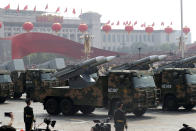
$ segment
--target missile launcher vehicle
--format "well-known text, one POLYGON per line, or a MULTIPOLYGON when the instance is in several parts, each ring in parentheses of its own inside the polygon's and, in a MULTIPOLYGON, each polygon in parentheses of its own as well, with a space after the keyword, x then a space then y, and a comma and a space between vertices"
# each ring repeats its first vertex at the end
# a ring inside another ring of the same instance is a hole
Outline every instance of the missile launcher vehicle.
POLYGON ((157 88, 160 89, 161 93, 160 97, 160 101, 164 110, 176 110, 180 107, 183 106, 185 109, 190 110, 196 105, 196 69, 194 68, 183 68, 188 66, 186 65, 191 65, 196 62, 196 56, 192 56, 192 57, 185 58, 180 60, 169 63, 161 66, 156 69, 154 69, 154 78, 157 88))
POLYGON ((10 72, 5 70, 0 70, 0 103, 4 103, 5 102, 7 98, 9 98, 11 94, 9 93, 12 92, 13 88, 13 84, 11 79, 10 76, 10 72))
POLYGON ((113 70, 109 71, 107 75, 103 76, 97 76, 97 66, 105 63, 110 61, 116 57, 114 56, 106 57, 100 56, 95 58, 90 59, 75 65, 69 66, 59 70, 53 74, 49 75, 52 80, 42 80, 41 73, 38 72, 41 70, 29 73, 31 80, 25 81, 32 84, 32 89, 29 96, 34 101, 43 103, 44 107, 49 114, 56 115, 60 113, 67 115, 72 115, 80 110, 82 113, 87 114, 91 113, 97 108, 105 107, 109 107, 109 115, 112 115, 114 108, 116 103, 120 101, 124 103, 126 112, 133 112, 136 116, 140 116, 144 114, 147 108, 153 107, 157 107, 157 93, 155 88, 155 84, 153 78, 152 73, 148 71, 139 71, 113 70))

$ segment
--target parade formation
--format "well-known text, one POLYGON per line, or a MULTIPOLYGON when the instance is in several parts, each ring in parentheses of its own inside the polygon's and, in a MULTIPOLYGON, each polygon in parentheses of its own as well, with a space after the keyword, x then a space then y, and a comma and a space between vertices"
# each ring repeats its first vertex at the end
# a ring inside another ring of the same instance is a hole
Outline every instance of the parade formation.
MULTIPOLYGON (((134 113, 136 117, 140 117, 150 108, 155 108, 161 104, 163 110, 175 111, 182 106, 188 111, 195 107, 196 102, 195 80, 195 69, 193 65, 196 60, 196 56, 189 57, 156 67, 151 67, 152 63, 163 60, 168 56, 164 55, 154 55, 147 57, 135 61, 131 63, 126 63, 109 69, 102 74, 98 74, 99 68, 97 67, 111 61, 117 57, 115 56, 111 56, 107 57, 101 56, 85 60, 77 64, 65 67, 59 70, 51 69, 37 69, 15 70, 10 72, 2 70, 1 87, 1 92, 2 104, 7 98, 18 99, 24 94, 26 94, 27 104, 30 104, 29 100, 42 103, 45 110, 51 115, 58 115, 61 113, 66 116, 75 115, 79 110, 85 115, 91 114, 98 108, 105 108, 109 111, 105 117, 114 118, 122 116, 115 116, 115 111, 120 103, 124 104, 122 110, 126 113, 134 113)), ((28 122, 26 128, 29 128, 28 122)), ((116 112, 117 115, 121 114, 116 112)), ((116 129, 121 127, 115 127, 116 129)))

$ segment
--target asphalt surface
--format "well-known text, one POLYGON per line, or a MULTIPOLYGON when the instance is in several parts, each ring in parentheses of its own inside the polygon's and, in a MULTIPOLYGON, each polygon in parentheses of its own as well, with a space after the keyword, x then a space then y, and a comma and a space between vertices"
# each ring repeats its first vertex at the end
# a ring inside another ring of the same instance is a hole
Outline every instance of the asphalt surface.
MULTIPOLYGON (((138 118, 136 117, 132 114, 127 114, 128 127, 128 131, 177 131, 181 128, 183 123, 185 123, 194 127, 196 127, 196 108, 189 112, 183 109, 181 109, 178 111, 172 112, 162 111, 160 107, 156 109, 149 109, 142 117, 138 118)), ((95 125, 93 122, 94 119, 98 119, 101 120, 105 118, 107 118, 107 110, 105 109, 97 109, 91 114, 87 116, 86 116, 79 112, 76 115, 72 116, 65 116, 61 115, 57 116, 52 116, 48 115, 46 111, 43 108, 42 104, 40 103, 33 103, 32 101, 31 107, 33 107, 34 113, 36 120, 36 125, 40 127, 38 128, 43 128, 47 126, 43 123, 44 118, 50 118, 51 120, 55 120, 57 121, 54 129, 56 130, 73 131, 90 131, 90 128, 95 125)), ((14 116, 14 121, 13 126, 17 128, 18 129, 24 129, 23 114, 23 110, 26 104, 25 105, 24 99, 21 99, 17 100, 7 100, 4 104, 0 104, 0 121, 4 124, 8 123, 9 119, 10 118, 4 117, 4 112, 13 112, 14 116)), ((112 127, 112 131, 114 131, 113 121, 114 120, 110 121, 112 127)))

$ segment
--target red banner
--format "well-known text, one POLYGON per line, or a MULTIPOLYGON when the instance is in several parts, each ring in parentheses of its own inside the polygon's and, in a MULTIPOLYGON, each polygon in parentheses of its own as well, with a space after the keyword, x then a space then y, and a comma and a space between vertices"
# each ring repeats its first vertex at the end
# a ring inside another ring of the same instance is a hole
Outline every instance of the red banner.
MULTIPOLYGON (((27 33, 19 34, 15 36, 14 36, 11 38, 12 42, 12 59, 18 59, 22 58, 27 55, 32 53, 45 52, 52 53, 56 53, 60 54, 73 58, 80 59, 84 54, 83 49, 84 51, 84 45, 58 36, 45 33, 31 32, 27 33)), ((91 57, 102 56, 108 56, 123 55, 123 53, 108 51, 92 47, 93 52, 91 55, 91 57)))

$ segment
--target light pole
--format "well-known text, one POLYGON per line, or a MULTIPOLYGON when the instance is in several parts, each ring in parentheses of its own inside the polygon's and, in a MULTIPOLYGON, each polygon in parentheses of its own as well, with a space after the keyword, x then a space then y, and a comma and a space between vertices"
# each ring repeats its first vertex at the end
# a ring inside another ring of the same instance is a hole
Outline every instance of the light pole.
POLYGON ((140 55, 141 51, 141 47, 139 47, 138 50, 139 56, 139 60, 141 58, 140 55))
POLYGON ((181 34, 180 39, 181 53, 181 57, 184 58, 184 42, 183 29, 183 0, 181 0, 180 4, 181 2, 181 34))

